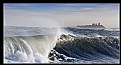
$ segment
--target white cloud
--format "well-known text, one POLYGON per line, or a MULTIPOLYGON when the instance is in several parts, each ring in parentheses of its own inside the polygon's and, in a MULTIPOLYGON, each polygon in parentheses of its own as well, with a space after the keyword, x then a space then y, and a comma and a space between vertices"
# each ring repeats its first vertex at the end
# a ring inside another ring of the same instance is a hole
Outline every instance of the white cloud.
POLYGON ((59 26, 66 26, 79 25, 79 24, 81 25, 95 23, 99 22, 106 26, 107 27, 119 27, 119 9, 109 8, 82 8, 78 9, 74 8, 67 8, 62 7, 62 10, 58 11, 45 11, 47 12, 41 11, 36 11, 22 10, 6 9, 5 8, 5 12, 4 16, 5 15, 4 21, 5 23, 3 24, 8 25, 12 25, 27 26, 42 26, 51 27, 56 26, 54 27, 59 26))

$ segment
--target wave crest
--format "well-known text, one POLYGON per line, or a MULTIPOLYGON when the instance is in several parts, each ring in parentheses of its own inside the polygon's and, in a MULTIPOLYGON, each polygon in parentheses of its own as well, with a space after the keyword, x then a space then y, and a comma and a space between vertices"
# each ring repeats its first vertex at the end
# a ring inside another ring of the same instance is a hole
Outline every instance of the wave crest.
POLYGON ((93 60, 97 61, 97 60, 101 62, 102 61, 110 60, 115 59, 119 59, 119 39, 112 37, 98 37, 92 38, 82 37, 78 37, 68 34, 70 35, 63 35, 65 34, 61 35, 61 36, 54 49, 58 52, 65 55, 69 57, 75 58, 87 61, 93 61, 93 60))

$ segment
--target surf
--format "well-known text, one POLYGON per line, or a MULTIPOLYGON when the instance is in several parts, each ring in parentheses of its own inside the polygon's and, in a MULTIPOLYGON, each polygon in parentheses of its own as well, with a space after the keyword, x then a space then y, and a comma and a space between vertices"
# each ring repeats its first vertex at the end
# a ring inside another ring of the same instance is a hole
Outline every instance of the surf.
MULTIPOLYGON (((92 38, 94 37, 91 38, 74 36, 69 34, 67 35, 63 34, 63 36, 62 34, 59 40, 54 48, 54 51, 55 49, 57 53, 58 51, 58 53, 66 55, 68 57, 75 58, 81 60, 80 63, 83 59, 84 62, 81 63, 83 63, 87 61, 91 62, 92 64, 92 60, 94 64, 96 62, 103 63, 109 63, 109 62, 114 63, 118 63, 114 61, 114 59, 117 60, 119 59, 119 52, 120 54, 119 49, 119 39, 112 37, 96 37, 92 38), (110 61, 113 60, 112 62, 110 61), (105 62, 106 60, 107 62, 105 62)), ((66 61, 62 60, 65 62, 70 62, 66 60, 64 60, 66 61)), ((73 60, 75 59, 71 59, 69 60, 73 60)))
POLYGON ((56 45, 56 41, 59 35, 58 36, 59 29, 47 28, 31 27, 18 27, 14 26, 16 27, 12 26, 13 27, 9 26, 11 27, 6 27, 4 33, 5 33, 4 38, 4 63, 49 63, 48 55, 50 52, 55 46, 56 45))
POLYGON ((102 29, 98 30, 88 29, 68 28, 58 28, 60 29, 52 28, 48 28, 30 27, 6 27, 5 31, 3 32, 5 33, 4 38, 4 63, 61 63, 75 63, 79 64, 101 63, 119 63, 119 49, 120 37, 118 37, 119 33, 119 31, 110 31, 102 29), (106 34, 102 34, 102 32, 105 33, 107 33, 106 34), (112 36, 112 33, 116 33, 114 34, 112 36), (107 34, 108 33, 106 32, 110 33, 111 34, 107 34), (105 62, 106 61, 108 62, 105 62))

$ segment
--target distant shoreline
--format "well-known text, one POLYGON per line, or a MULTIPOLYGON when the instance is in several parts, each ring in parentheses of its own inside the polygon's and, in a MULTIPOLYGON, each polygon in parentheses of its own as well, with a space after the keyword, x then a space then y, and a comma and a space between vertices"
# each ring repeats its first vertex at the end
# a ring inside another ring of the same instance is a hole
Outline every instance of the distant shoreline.
MULTIPOLYGON (((20 27, 33 28, 63 28, 70 27, 74 27, 74 28, 78 26, 67 26, 55 27, 47 27, 35 26, 12 26, 8 25, 10 26, 2 26, 5 27, 20 27)), ((119 28, 114 28, 116 27, 107 28, 107 27, 104 29, 121 29, 119 28)))

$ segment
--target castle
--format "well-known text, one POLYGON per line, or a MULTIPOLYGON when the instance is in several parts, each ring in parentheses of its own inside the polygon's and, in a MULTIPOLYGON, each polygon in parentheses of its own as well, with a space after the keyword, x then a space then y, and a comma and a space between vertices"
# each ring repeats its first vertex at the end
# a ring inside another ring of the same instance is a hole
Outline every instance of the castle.
POLYGON ((92 23, 92 25, 85 25, 83 26, 77 25, 77 27, 84 28, 106 28, 104 26, 99 23, 92 23))

